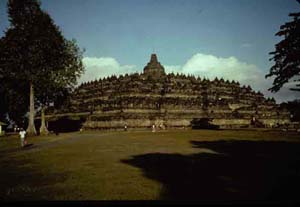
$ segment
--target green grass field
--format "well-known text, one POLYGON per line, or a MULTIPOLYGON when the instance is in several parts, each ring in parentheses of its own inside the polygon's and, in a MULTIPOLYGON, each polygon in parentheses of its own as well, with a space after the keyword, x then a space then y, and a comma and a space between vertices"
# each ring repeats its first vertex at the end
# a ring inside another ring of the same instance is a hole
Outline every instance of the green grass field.
POLYGON ((40 137, 33 137, 28 139, 32 146, 22 149, 20 147, 20 141, 16 134, 0 138, 0 190, 1 200, 147 200, 194 200, 206 202, 239 201, 268 201, 299 202, 300 170, 300 134, 295 132, 265 131, 240 131, 220 130, 216 131, 204 130, 176 130, 156 132, 149 131, 107 132, 100 131, 96 132, 70 133, 40 137))

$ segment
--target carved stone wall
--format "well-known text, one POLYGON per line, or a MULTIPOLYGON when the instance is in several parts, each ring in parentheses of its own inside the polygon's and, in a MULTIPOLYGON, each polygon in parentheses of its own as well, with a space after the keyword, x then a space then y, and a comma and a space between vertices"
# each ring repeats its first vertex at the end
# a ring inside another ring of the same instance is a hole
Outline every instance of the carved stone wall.
POLYGON ((250 86, 241 86, 238 82, 215 78, 214 80, 202 79, 200 77, 188 76, 181 74, 166 74, 163 66, 159 63, 155 54, 152 54, 150 61, 144 69, 142 74, 135 73, 128 75, 113 76, 94 81, 81 84, 73 93, 69 106, 59 110, 54 110, 47 117, 52 117, 71 112, 73 116, 77 114, 85 114, 87 121, 82 127, 92 129, 121 128, 126 125, 129 127, 150 127, 154 124, 159 125, 163 124, 167 127, 187 127, 191 126, 191 120, 199 118, 212 118, 214 124, 224 127, 229 126, 239 126, 250 125, 253 117, 265 125, 272 126, 278 123, 288 123, 290 119, 290 113, 279 108, 274 99, 266 99, 262 93, 253 91, 250 86))

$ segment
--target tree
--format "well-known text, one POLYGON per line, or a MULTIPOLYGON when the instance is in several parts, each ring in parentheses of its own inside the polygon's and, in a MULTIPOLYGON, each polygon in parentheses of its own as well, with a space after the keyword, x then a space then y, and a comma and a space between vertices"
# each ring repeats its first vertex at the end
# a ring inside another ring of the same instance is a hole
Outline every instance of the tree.
POLYGON ((48 132, 45 122, 45 111, 52 102, 57 107, 65 103, 64 101, 66 101, 72 91, 74 87, 77 82, 77 78, 79 77, 83 70, 82 59, 82 55, 83 53, 76 44, 75 40, 67 41, 66 39, 65 44, 65 50, 61 57, 64 61, 64 65, 58 70, 52 73, 48 73, 46 77, 40 85, 36 95, 38 100, 38 104, 41 108, 41 123, 40 134, 47 134, 48 132))
MULTIPOLYGON (((24 81, 17 81, 12 78, 7 76, 8 73, 4 69, 3 65, 0 65, 0 116, 0 120, 4 120, 7 122, 14 121, 17 125, 22 125, 24 116, 27 111, 26 103, 28 102, 28 96, 25 96, 24 92, 27 92, 25 85, 26 85, 24 81), (14 104, 18 102, 18 105, 14 104)), ((3 63, 5 58, 4 53, 4 42, 2 37, 0 40, 0 63, 3 63)))
POLYGON ((16 124, 20 126, 23 124, 24 120, 24 116, 27 111, 28 108, 26 103, 29 103, 28 96, 26 96, 24 92, 28 92, 27 88, 24 87, 24 83, 20 83, 16 84, 15 80, 10 80, 4 79, 0 77, 0 110, 0 120, 6 120, 4 121, 9 122, 13 121, 16 124))
POLYGON ((284 108, 288 110, 291 114, 291 120, 297 122, 299 122, 300 120, 300 101, 299 99, 297 100, 297 99, 295 100, 281 103, 280 106, 282 108, 284 108))
POLYGON ((283 37, 285 38, 275 45, 275 51, 268 54, 273 55, 273 57, 269 60, 274 60, 275 64, 270 68, 270 72, 266 76, 266 78, 273 76, 276 76, 273 82, 273 86, 269 90, 273 92, 279 91, 282 87, 285 84, 291 80, 295 81, 295 88, 291 88, 291 90, 300 91, 300 82, 299 84, 300 78, 299 79, 300 71, 300 12, 298 13, 290 13, 289 16, 293 17, 293 21, 286 23, 280 27, 280 31, 276 33, 276 36, 283 37))
POLYGON ((34 102, 36 102, 43 111, 45 106, 59 97, 63 88, 72 88, 76 83, 76 79, 81 75, 84 70, 82 63, 82 52, 77 46, 74 40, 70 41, 65 39, 58 28, 54 23, 50 16, 40 8, 40 2, 36 0, 8 0, 8 13, 10 25, 1 41, 1 46, 3 47, 0 51, 0 69, 6 78, 14 80, 18 83, 25 82, 30 94, 29 120, 27 131, 28 134, 35 135, 36 133, 34 122, 34 102))

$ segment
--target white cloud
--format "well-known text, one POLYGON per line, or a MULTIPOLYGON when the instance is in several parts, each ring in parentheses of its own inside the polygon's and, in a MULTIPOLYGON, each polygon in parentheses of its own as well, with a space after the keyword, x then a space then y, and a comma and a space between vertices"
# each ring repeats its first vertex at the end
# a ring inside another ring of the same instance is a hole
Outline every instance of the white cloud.
MULTIPOLYGON (((299 97, 300 92, 291 91, 287 88, 290 88, 291 84, 288 84, 282 88, 278 93, 272 93, 266 90, 272 86, 272 79, 265 79, 265 72, 253 64, 249 64, 241 61, 234 57, 219 57, 207 54, 197 53, 187 60, 185 64, 181 66, 179 65, 165 65, 164 67, 167 73, 175 72, 176 73, 192 74, 198 76, 208 78, 212 80, 216 77, 231 80, 239 81, 241 85, 250 85, 255 91, 259 90, 268 97, 274 97, 279 103, 288 100, 293 100, 299 97)), ((134 65, 120 65, 118 61, 111 57, 85 57, 83 60, 86 70, 85 74, 80 78, 79 83, 93 80, 109 76, 114 74, 117 75, 136 72, 142 72, 134 65)))
POLYGON ((136 66, 134 65, 120 65, 117 60, 111 57, 84 57, 83 59, 83 63, 85 67, 85 73, 80 77, 79 82, 79 83, 93 80, 105 77, 112 75, 118 75, 128 73, 136 72, 136 66))
POLYGON ((167 66, 166 70, 187 74, 193 74, 197 76, 209 78, 210 79, 214 79, 215 77, 227 79, 232 80, 238 80, 241 84, 252 85, 255 81, 255 83, 259 82, 259 86, 255 87, 259 90, 262 84, 266 84, 266 80, 264 78, 264 74, 255 65, 242 62, 237 59, 238 58, 232 57, 224 58, 206 54, 197 53, 190 58, 183 66, 167 66))
POLYGON ((207 54, 197 53, 190 58, 183 66, 165 66, 167 72, 181 73, 188 74, 192 74, 204 78, 204 77, 208 78, 212 80, 216 77, 220 78, 222 77, 225 79, 239 81, 241 85, 249 85, 256 91, 260 91, 268 97, 274 97, 279 103, 283 101, 296 99, 300 93, 289 90, 290 86, 288 85, 284 86, 280 91, 276 93, 272 93, 268 90, 272 85, 272 79, 265 79, 265 73, 254 64, 250 64, 240 61, 235 57, 231 57, 225 58, 207 54))

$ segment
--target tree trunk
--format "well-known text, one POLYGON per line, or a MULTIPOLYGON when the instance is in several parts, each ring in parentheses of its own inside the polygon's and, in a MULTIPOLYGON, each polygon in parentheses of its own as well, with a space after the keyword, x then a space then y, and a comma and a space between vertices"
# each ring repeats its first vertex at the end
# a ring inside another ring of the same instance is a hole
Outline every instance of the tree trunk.
POLYGON ((28 127, 26 131, 27 131, 27 135, 30 136, 34 136, 36 135, 36 131, 34 121, 34 112, 35 114, 34 107, 34 88, 32 83, 30 83, 30 99, 29 116, 28 127))
POLYGON ((46 107, 42 106, 41 111, 41 124, 40 131, 40 135, 48 135, 49 133, 49 132, 46 125, 45 118, 45 108, 46 107))

